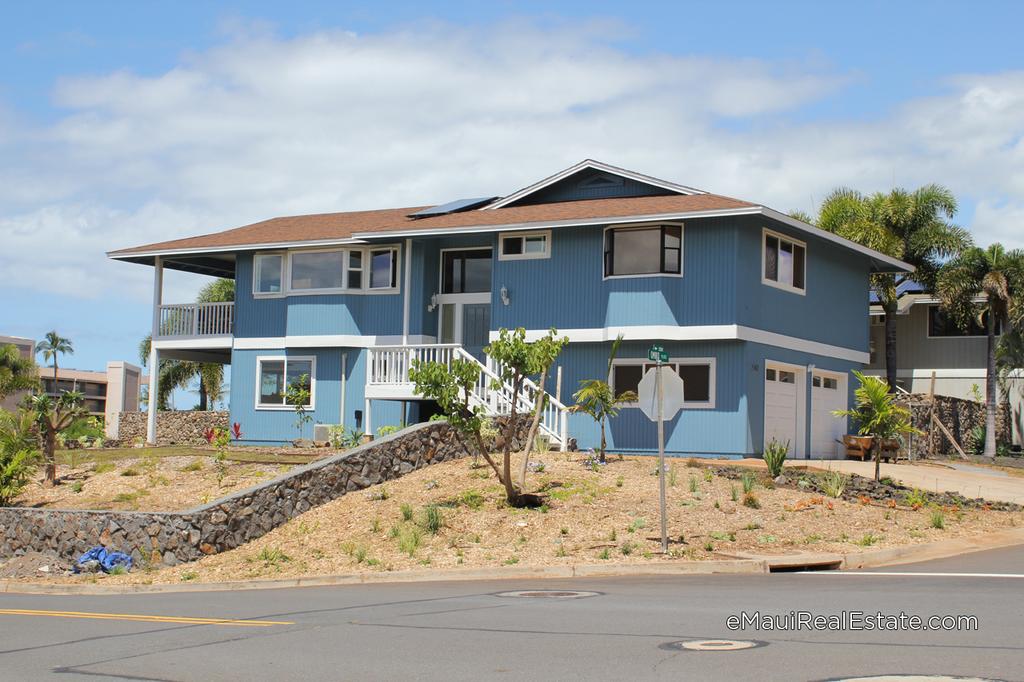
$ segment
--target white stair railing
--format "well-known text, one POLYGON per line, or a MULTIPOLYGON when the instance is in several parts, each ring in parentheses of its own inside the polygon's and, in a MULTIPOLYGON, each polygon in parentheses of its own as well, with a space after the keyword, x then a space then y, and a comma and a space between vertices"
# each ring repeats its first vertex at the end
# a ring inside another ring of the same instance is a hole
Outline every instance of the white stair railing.
MULTIPOLYGON (((471 392, 470 398, 473 405, 482 405, 489 416, 510 415, 513 403, 519 415, 532 412, 538 387, 533 381, 526 380, 516 396, 511 383, 503 380, 490 360, 486 366, 457 344, 427 344, 403 346, 377 346, 369 349, 367 382, 371 385, 384 385, 396 388, 405 387, 412 393, 413 383, 409 377, 412 361, 437 362, 450 367, 453 360, 458 359, 476 364, 480 371, 478 379, 471 392)), ((547 393, 542 409, 539 430, 564 451, 568 444, 567 419, 567 407, 547 393)))

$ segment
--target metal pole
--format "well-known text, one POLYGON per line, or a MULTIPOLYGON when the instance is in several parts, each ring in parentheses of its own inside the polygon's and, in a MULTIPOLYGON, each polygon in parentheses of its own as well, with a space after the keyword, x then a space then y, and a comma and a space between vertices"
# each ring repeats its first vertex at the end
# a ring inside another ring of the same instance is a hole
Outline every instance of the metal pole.
POLYGON ((666 493, 664 441, 663 398, 662 365, 660 357, 656 366, 657 418, 658 441, 659 455, 659 488, 661 523, 661 538, 662 552, 667 554, 668 548, 667 523, 666 512, 666 493))

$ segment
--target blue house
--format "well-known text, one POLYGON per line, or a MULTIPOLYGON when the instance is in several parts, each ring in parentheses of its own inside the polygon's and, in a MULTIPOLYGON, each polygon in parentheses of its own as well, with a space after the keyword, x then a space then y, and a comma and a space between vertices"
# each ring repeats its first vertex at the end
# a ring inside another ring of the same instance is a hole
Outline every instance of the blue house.
MULTIPOLYGON (((374 434, 381 426, 426 420, 437 407, 416 397, 407 374, 412 359, 472 359, 480 364, 483 378, 473 398, 495 415, 507 410, 511 399, 530 400, 532 386, 519 396, 490 387, 491 365, 483 349, 500 329, 522 327, 534 338, 553 327, 570 339, 546 388, 552 396, 541 429, 554 445, 565 448, 573 438, 581 448, 597 445, 598 427, 587 416, 566 411, 581 380, 603 376, 612 340, 625 337, 609 379, 617 393, 638 387, 652 343, 663 345, 685 386, 684 408, 666 428, 666 449, 674 454, 756 455, 771 438, 791 443, 791 457, 833 456, 848 424, 831 413, 850 404, 852 371, 869 363, 868 293, 870 272, 911 271, 906 264, 758 204, 725 197, 588 159, 507 196, 464 199, 435 206, 283 217, 217 233, 110 252, 109 257, 154 267, 153 366, 165 357, 231 365, 230 412, 250 443, 282 443, 296 437, 294 408, 286 404, 286 387, 297 378, 309 375, 309 412, 319 424, 340 424, 374 434), (232 304, 175 304, 162 301, 163 268, 235 279, 237 300, 232 304)), ((656 447, 654 427, 635 406, 626 406, 609 425, 610 447, 617 452, 650 452, 656 447)), ((150 440, 155 435, 155 412, 150 414, 150 440)))

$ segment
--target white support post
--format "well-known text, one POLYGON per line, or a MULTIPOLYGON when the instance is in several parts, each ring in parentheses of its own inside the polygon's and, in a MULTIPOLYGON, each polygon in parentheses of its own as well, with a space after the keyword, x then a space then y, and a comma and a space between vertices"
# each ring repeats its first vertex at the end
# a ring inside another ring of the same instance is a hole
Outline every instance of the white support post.
POLYGON ((411 258, 412 240, 406 238, 404 252, 402 255, 404 257, 403 294, 403 328, 402 345, 409 345, 409 335, 411 302, 410 298, 411 292, 411 277, 412 267, 411 258))
POLYGON ((154 265, 153 316, 151 338, 151 348, 149 362, 149 371, 150 375, 147 423, 147 444, 156 446, 157 440, 156 428, 157 424, 157 413, 159 390, 159 352, 157 348, 157 340, 160 328, 160 309, 162 302, 163 264, 161 256, 154 256, 154 265))
POLYGON ((346 421, 346 404, 347 382, 347 353, 342 353, 341 372, 341 376, 340 380, 341 384, 340 415, 340 426, 344 429, 346 421))
POLYGON ((364 438, 368 440, 372 440, 373 436, 371 417, 371 399, 366 398, 364 408, 364 438))
POLYGON ((567 412, 566 410, 560 410, 560 435, 561 439, 560 450, 562 452, 566 452, 568 448, 567 412))
POLYGON ((560 364, 556 369, 556 385, 555 398, 558 402, 562 402, 561 396, 562 388, 562 368, 560 364))

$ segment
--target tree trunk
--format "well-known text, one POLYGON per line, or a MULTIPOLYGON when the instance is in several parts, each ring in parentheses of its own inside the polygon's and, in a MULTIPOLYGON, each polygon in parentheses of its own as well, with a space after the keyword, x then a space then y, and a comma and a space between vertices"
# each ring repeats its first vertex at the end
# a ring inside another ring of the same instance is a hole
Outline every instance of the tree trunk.
POLYGON ((199 385, 199 403, 198 407, 199 411, 208 411, 208 395, 201 375, 200 374, 199 385))
POLYGON ((516 406, 517 398, 522 387, 522 378, 518 376, 513 379, 509 415, 505 430, 506 434, 505 441, 503 445, 502 479, 506 492, 508 502, 514 505, 518 500, 519 495, 512 481, 511 464, 511 452, 514 446, 514 436, 516 432, 517 415, 516 406))
POLYGON ((56 484, 56 463, 55 458, 56 432, 51 428, 46 426, 44 436, 44 449, 45 471, 44 486, 53 488, 56 484))
POLYGON ((880 479, 880 470, 882 447, 881 439, 877 437, 872 437, 872 446, 871 446, 874 451, 874 460, 875 464, 874 475, 874 480, 879 483, 880 479))
POLYGON ((606 463, 606 431, 605 420, 603 417, 600 422, 600 439, 599 462, 603 464, 606 463))
POLYGON ((884 320, 884 334, 886 377, 890 393, 897 393, 897 361, 896 338, 896 304, 885 305, 884 320))
POLYGON ((538 383, 538 389, 534 397, 534 414, 532 419, 530 428, 528 432, 523 454, 523 461, 520 474, 519 484, 520 490, 525 490, 525 481, 528 465, 529 458, 539 425, 545 400, 545 395, 544 390, 548 369, 545 367, 540 375, 538 383))
POLYGON ((996 347, 995 330, 996 316, 990 308, 987 318, 987 355, 986 378, 986 429, 983 455, 994 459, 996 455, 996 347))

